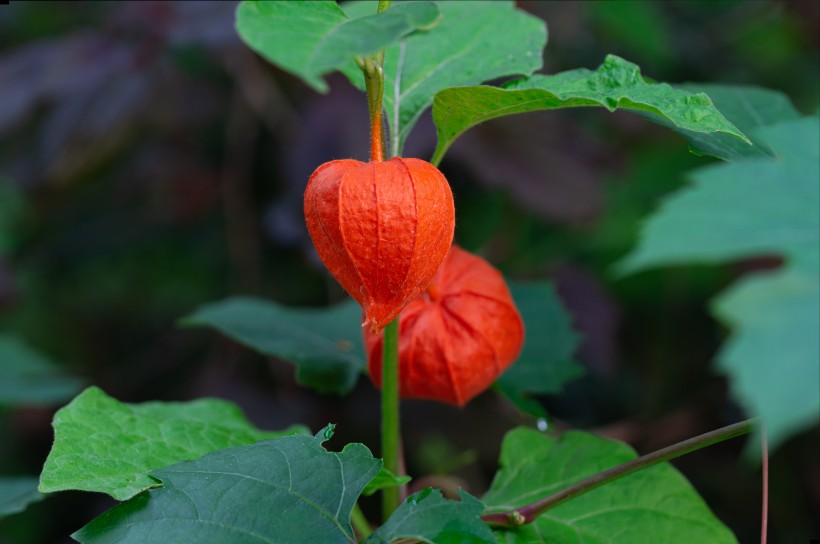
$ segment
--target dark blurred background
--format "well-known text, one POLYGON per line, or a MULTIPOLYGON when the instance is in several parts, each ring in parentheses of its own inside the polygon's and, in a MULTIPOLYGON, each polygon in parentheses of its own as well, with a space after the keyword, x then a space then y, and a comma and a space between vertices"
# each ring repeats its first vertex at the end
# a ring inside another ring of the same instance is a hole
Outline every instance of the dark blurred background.
MULTIPOLYGON (((235 294, 257 295, 293 305, 323 305, 346 296, 317 262, 304 227, 300 197, 314 167, 333 158, 368 158, 366 99, 341 76, 330 76, 331 93, 318 96, 293 77, 266 64, 239 41, 233 27, 235 3, 211 1, 123 2, 14 2, 0 6, 0 230, 0 325, 0 331, 20 337, 68 370, 123 401, 182 400, 211 395, 236 401, 256 424, 271 429, 302 421, 316 431, 330 421, 339 423, 333 447, 359 440, 378 450, 378 395, 366 377, 348 398, 326 397, 296 386, 291 365, 258 356, 209 331, 179 330, 174 322, 203 303, 235 294)), ((441 165, 457 198, 457 243, 488 258, 512 278, 552 279, 584 339, 577 355, 588 374, 557 396, 543 399, 556 425, 584 428, 626 441, 643 453, 743 417, 710 362, 727 331, 708 313, 708 300, 744 272, 773 264, 763 259, 721 267, 677 267, 615 280, 609 267, 633 245, 639 224, 661 197, 684 183, 683 173, 713 160, 689 154, 683 138, 633 115, 592 109, 530 114, 488 122, 459 139, 441 165)), ((784 91, 804 114, 817 110, 820 2, 806 1, 568 1, 518 2, 522 8, 546 20, 550 35, 543 72, 596 67, 612 52, 638 64, 655 80, 752 84, 784 91)), ((453 472, 427 481, 446 486, 461 484, 478 495, 490 484, 503 432, 518 424, 533 424, 490 392, 461 410, 426 402, 405 402, 403 412, 408 468, 413 475, 453 472)), ((787 441, 771 459, 771 542, 803 542, 820 534, 820 438, 816 429, 787 441)), ((757 466, 742 459, 743 438, 696 453, 675 462, 743 543, 759 540, 760 476, 757 466)), ((59 543, 114 502, 96 494, 62 493, 0 522, 0 543, 59 543)), ((38 474, 50 446, 52 407, 0 406, 0 475, 38 474)), ((436 141, 428 111, 409 141, 404 155, 429 158, 436 141)))

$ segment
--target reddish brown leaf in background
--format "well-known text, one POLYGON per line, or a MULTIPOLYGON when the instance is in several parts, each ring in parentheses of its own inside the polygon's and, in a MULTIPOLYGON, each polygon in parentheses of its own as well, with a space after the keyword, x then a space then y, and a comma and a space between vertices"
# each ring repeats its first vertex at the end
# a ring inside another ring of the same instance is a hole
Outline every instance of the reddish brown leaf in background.
POLYGON ((348 159, 332 161, 321 165, 310 178, 305 193, 304 208, 307 226, 319 256, 331 273, 348 293, 364 308, 367 327, 377 331, 394 319, 405 306, 420 295, 434 277, 452 244, 455 223, 453 198, 447 180, 433 165, 418 159, 397 157, 387 161, 365 163, 348 159))
MULTIPOLYGON (((454 246, 426 293, 409 304, 401 313, 399 342, 400 358, 399 378, 401 397, 436 400, 462 406, 490 386, 501 373, 517 358, 524 341, 524 325, 502 275, 486 261, 454 246)), ((382 336, 365 330, 364 335, 368 356, 370 374, 377 386, 381 385, 382 336)))

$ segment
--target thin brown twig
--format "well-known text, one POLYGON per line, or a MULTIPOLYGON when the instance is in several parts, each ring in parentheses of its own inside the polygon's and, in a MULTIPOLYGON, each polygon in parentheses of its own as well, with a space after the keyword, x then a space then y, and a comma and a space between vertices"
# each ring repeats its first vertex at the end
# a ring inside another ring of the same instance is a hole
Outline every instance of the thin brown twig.
POLYGON ((768 511, 768 484, 769 460, 767 438, 765 428, 761 428, 762 463, 762 501, 761 544, 767 544, 768 511))

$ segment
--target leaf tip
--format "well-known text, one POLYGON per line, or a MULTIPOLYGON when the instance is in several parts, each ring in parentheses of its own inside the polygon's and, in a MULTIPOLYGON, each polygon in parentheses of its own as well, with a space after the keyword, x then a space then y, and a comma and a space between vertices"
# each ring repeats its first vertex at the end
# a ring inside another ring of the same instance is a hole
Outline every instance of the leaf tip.
POLYGON ((329 423, 315 435, 315 438, 319 440, 322 443, 331 439, 335 433, 336 423, 329 423))

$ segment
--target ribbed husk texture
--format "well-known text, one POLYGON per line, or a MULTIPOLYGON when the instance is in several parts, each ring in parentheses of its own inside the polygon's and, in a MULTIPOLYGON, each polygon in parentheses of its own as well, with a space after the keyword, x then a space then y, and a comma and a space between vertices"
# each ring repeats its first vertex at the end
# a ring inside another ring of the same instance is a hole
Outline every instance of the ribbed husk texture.
POLYGON ((365 163, 349 159, 332 161, 321 165, 312 175, 305 191, 304 208, 307 227, 320 258, 337 281, 364 308, 366 329, 378 331, 392 321, 406 305, 418 297, 434 277, 452 245, 455 222, 453 198, 448 182, 438 169, 423 160, 395 157, 387 161, 365 163))
MULTIPOLYGON (((417 398, 435 400, 462 406, 491 385, 500 374, 514 362, 520 352, 524 339, 524 325, 502 275, 486 261, 453 245, 447 258, 426 293, 409 304, 401 313, 399 340, 399 369, 400 395, 405 398, 417 398)), ((377 386, 381 387, 382 365, 382 335, 365 331, 364 335, 371 377, 377 386)))

